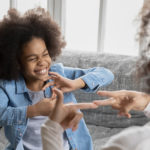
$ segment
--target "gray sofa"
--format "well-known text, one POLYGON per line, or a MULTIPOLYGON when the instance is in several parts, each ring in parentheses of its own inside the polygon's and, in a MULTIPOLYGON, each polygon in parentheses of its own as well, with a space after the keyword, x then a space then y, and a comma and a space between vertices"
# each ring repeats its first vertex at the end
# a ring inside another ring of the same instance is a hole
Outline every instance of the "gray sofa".
MULTIPOLYGON (((122 90, 120 89, 135 90, 142 91, 145 86, 141 81, 139 82, 138 83, 135 77, 135 67, 137 58, 135 57, 123 56, 106 54, 104 55, 100 54, 86 53, 73 53, 66 51, 65 50, 59 58, 58 58, 56 62, 60 62, 64 64, 64 66, 76 67, 83 68, 87 68, 99 66, 105 67, 109 69, 114 73, 115 77, 114 81, 109 85, 110 86, 100 88, 99 90, 122 90)), ((142 125, 148 121, 148 120, 144 115, 142 112, 139 112, 131 111, 132 117, 130 120, 124 117, 117 117, 117 111, 108 106, 104 106, 106 107, 99 107, 98 109, 92 110, 85 110, 83 111, 85 120, 89 129, 90 133, 91 133, 94 145, 94 150, 100 150, 100 148, 110 137, 111 136, 119 132, 125 128, 134 125, 142 125)), ((82 93, 84 92, 80 90, 75 92, 74 92, 79 103, 80 102, 89 102, 96 99, 104 99, 104 97, 99 97, 94 93, 82 93)), ((3 128, 0 132, 0 150, 3 150, 6 144, 7 144, 7 140, 4 137, 3 128)))

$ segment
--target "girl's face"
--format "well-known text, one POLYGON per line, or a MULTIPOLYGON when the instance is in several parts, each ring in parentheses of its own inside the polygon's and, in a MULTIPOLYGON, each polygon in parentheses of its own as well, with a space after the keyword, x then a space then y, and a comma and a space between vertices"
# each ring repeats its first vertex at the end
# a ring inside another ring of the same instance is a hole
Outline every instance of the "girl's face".
POLYGON ((40 38, 33 38, 31 41, 24 45, 23 50, 21 57, 21 69, 24 77, 27 82, 41 81, 42 79, 42 81, 48 76, 48 72, 51 64, 51 59, 50 57, 44 41, 40 38))

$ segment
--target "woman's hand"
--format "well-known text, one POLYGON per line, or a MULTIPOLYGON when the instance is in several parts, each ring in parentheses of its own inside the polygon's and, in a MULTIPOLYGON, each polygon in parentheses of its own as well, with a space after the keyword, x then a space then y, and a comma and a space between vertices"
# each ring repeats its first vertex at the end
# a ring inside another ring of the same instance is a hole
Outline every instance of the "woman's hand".
POLYGON ((82 109, 94 109, 98 107, 96 104, 90 103, 84 103, 72 104, 74 103, 63 104, 63 93, 58 89, 54 88, 53 91, 57 96, 56 104, 54 108, 52 113, 49 115, 50 119, 54 121, 59 123, 64 129, 71 128, 73 131, 77 129, 78 127, 78 125, 80 121, 83 116, 83 114, 77 110, 82 109))
POLYGON ((63 92, 69 92, 73 91, 77 89, 83 88, 85 85, 84 81, 81 79, 80 78, 73 80, 68 79, 62 76, 55 72, 50 72, 49 74, 51 75, 45 80, 51 79, 54 81, 49 82, 45 85, 44 86, 42 89, 43 90, 45 90, 47 87, 52 86, 59 89, 63 92))
POLYGON ((100 96, 106 96, 111 98, 104 100, 97 100, 93 101, 93 103, 99 106, 105 106, 109 105, 113 107, 112 108, 119 110, 119 115, 128 117, 129 118, 131 117, 130 110, 132 110, 143 111, 146 107, 150 101, 150 95, 147 94, 142 92, 132 91, 125 90, 122 90, 118 91, 99 91, 96 93, 100 96))

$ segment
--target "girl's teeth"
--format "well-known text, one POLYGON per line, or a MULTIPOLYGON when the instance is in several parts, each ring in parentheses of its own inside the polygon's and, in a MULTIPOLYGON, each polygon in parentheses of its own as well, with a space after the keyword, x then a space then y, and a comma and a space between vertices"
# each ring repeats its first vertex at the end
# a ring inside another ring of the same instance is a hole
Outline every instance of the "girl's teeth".
POLYGON ((37 73, 42 74, 46 73, 46 69, 45 69, 43 70, 42 70, 37 73))

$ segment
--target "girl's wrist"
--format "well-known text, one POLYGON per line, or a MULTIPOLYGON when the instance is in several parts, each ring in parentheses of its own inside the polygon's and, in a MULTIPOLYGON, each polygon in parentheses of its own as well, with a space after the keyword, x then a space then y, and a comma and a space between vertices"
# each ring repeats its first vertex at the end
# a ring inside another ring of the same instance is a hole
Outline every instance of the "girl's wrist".
POLYGON ((28 105, 27 112, 27 117, 30 118, 37 116, 39 116, 39 114, 37 110, 35 105, 30 105, 29 107, 28 105))
POLYGON ((78 78, 74 80, 75 82, 76 87, 75 85, 76 89, 80 89, 85 87, 86 84, 85 83, 81 78, 78 78))

